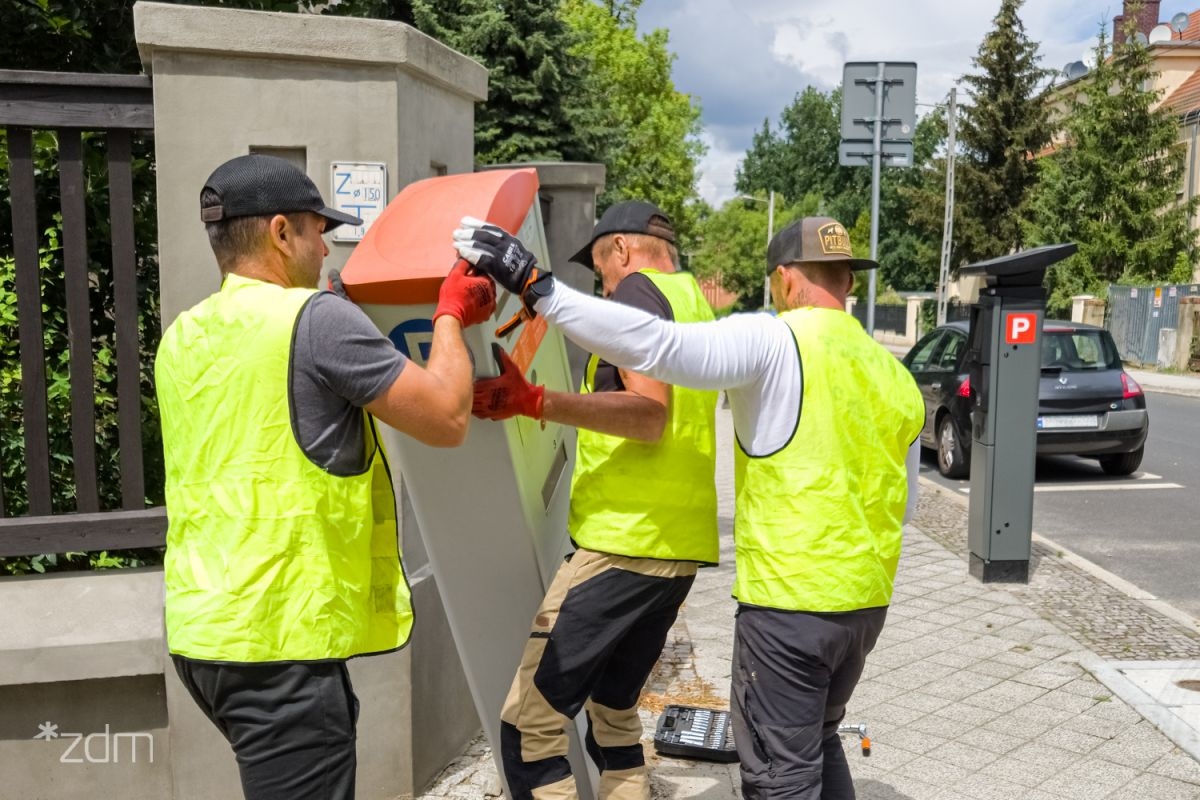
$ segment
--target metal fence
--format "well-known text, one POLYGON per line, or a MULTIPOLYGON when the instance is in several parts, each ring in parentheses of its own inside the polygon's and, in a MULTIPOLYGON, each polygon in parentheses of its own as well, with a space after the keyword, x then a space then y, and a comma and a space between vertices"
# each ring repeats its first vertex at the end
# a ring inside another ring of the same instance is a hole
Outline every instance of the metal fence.
MULTIPOLYGON (((907 327, 907 305, 875 305, 875 330, 893 332, 905 335, 907 327)), ((865 328, 867 317, 867 303, 855 303, 853 309, 853 315, 865 328)))
POLYGON ((1180 297, 1200 295, 1200 284, 1178 284, 1144 287, 1110 285, 1106 326, 1112 335, 1124 360, 1141 364, 1153 364, 1157 362, 1160 332, 1164 328, 1174 328, 1178 325, 1180 297))

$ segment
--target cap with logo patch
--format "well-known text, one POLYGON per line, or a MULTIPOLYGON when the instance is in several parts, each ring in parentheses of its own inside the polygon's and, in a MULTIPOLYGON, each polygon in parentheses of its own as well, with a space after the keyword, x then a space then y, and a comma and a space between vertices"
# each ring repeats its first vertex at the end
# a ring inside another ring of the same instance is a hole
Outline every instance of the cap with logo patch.
POLYGON ((361 219, 327 207, 316 186, 303 171, 281 158, 259 154, 252 154, 234 158, 217 167, 205 182, 204 188, 216 194, 217 202, 202 203, 201 218, 206 224, 239 217, 274 215, 308 211, 325 218, 328 222, 325 230, 329 231, 341 224, 362 225, 361 219))
POLYGON ((590 269, 595 269, 591 251, 595 242, 604 236, 619 233, 634 233, 654 236, 673 244, 675 243, 675 233, 669 217, 654 204, 643 201, 625 201, 611 206, 596 224, 590 241, 568 260, 584 265, 590 269))
POLYGON ((767 269, 770 273, 778 266, 799 262, 810 263, 844 263, 854 270, 877 269, 878 263, 872 259, 853 258, 849 234, 842 224, 829 217, 805 217, 782 230, 772 238, 768 246, 767 259, 767 269))

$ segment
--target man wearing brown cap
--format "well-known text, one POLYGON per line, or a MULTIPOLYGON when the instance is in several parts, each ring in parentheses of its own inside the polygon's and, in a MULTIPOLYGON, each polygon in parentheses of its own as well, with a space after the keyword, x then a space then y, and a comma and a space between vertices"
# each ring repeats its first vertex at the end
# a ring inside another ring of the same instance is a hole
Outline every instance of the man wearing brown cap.
POLYGON ((467 434, 473 370, 461 329, 488 319, 496 303, 490 277, 468 275, 464 264, 449 273, 441 288, 428 367, 408 363, 357 307, 339 295, 316 289, 327 247, 321 235, 339 225, 362 221, 327 207, 306 174, 282 159, 249 154, 224 163, 210 175, 200 195, 201 215, 222 276, 221 290, 179 315, 163 335, 156 362, 156 385, 160 405, 169 525, 165 561, 167 644, 181 682, 235 750, 244 794, 254 800, 349 800, 354 796, 357 704, 344 661, 350 657, 392 651, 407 644, 413 615, 398 548, 395 499, 373 420, 378 419, 432 446, 456 446, 467 434))
POLYGON ((732 707, 745 797, 840 800, 855 797, 849 771, 836 729, 884 622, 900 551, 902 525, 914 508, 923 408, 921 396, 908 372, 843 309, 857 270, 876 267, 872 260, 854 259, 845 227, 830 218, 805 218, 784 229, 769 243, 767 263, 773 300, 779 315, 741 314, 707 324, 676 325, 627 308, 610 308, 554 282, 510 235, 492 226, 468 226, 454 233, 460 254, 507 288, 521 292, 529 311, 542 314, 575 342, 615 364, 681 386, 728 390, 736 435, 736 580, 733 593, 739 602, 733 658, 732 707))
MULTIPOLYGON (((585 746, 601 772, 600 800, 650 800, 636 702, 700 565, 718 560, 715 484, 715 392, 674 387, 590 357, 580 393, 553 392, 530 384, 507 356, 502 356, 502 376, 476 383, 474 413, 484 419, 505 419, 518 414, 579 428, 568 528, 577 550, 560 569, 536 615, 520 667, 502 711, 502 759, 513 800, 576 798, 575 782, 568 765, 565 726, 584 709, 589 720, 585 746)), ((692 275, 678 272, 673 228, 668 217, 652 203, 633 201, 612 205, 598 221, 590 241, 571 259, 596 271, 605 297, 662 319, 686 322, 712 320, 711 311, 692 275)))

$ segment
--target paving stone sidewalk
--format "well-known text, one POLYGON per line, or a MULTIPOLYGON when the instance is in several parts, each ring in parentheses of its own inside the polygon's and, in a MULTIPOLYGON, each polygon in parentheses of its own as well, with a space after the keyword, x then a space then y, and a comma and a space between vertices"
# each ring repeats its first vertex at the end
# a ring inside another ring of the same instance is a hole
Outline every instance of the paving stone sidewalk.
MULTIPOLYGON (((873 745, 871 757, 863 758, 851 736, 844 740, 860 800, 983 800, 1019 797, 1023 800, 1129 798, 1200 800, 1200 765, 1079 664, 1097 659, 1200 659, 1200 633, 1121 592, 1045 544, 1036 544, 1029 585, 983 585, 968 575, 965 557, 966 507, 959 499, 925 485, 914 524, 908 527, 889 618, 848 711, 847 722, 866 722, 873 745)), ((728 707, 734 602, 728 595, 733 578, 731 428, 728 411, 718 414, 721 461, 717 467, 723 539, 722 567, 701 571, 643 698, 644 739, 655 799, 725 800, 739 797, 737 767, 661 757, 652 751, 652 734, 658 711, 667 702, 728 707)), ((487 746, 479 738, 424 796, 425 800, 495 796, 500 788, 487 746)))

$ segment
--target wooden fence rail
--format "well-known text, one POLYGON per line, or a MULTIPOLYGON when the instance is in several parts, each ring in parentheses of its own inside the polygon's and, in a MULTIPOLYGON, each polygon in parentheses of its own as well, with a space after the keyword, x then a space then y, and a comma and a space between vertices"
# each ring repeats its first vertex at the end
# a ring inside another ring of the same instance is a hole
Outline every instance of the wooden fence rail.
POLYGON ((137 131, 152 131, 154 122, 151 80, 146 76, 121 76, 0 70, 0 127, 6 131, 17 306, 28 517, 6 517, 4 497, 0 488, 0 556, 106 549, 113 550, 162 545, 166 526, 163 508, 147 509, 142 450, 138 289, 134 214, 132 136, 137 131), (71 453, 76 514, 53 514, 48 412, 47 391, 47 356, 44 346, 34 148, 34 130, 49 130, 56 133, 69 360, 71 453), (111 257, 121 509, 101 512, 97 470, 96 421, 87 220, 85 214, 84 132, 100 132, 106 141, 111 240, 111 257))

